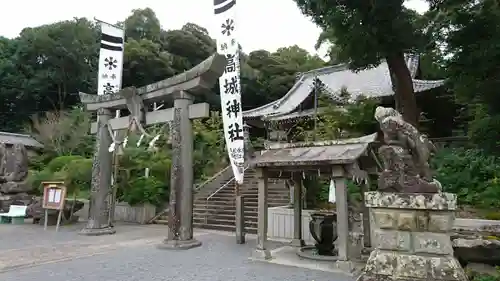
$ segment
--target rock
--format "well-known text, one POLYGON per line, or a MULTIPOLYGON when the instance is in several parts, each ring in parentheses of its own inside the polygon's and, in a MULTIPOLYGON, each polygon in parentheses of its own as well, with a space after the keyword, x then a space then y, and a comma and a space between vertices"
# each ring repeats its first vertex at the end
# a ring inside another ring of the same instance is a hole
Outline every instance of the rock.
POLYGON ((0 195, 0 212, 8 212, 10 207, 10 205, 23 205, 27 206, 31 204, 33 202, 34 196, 26 194, 27 193, 21 193, 17 194, 14 194, 0 195))
POLYGON ((492 239, 486 239, 479 237, 468 237, 466 238, 462 237, 458 238, 452 239, 452 245, 456 256, 462 264, 477 263, 481 263, 496 266, 500 265, 500 241, 492 239))
POLYGON ((8 194, 25 193, 30 191, 34 188, 27 183, 28 171, 28 158, 27 151, 24 145, 20 144, 16 144, 9 146, 3 143, 0 143, 0 192, 3 194, 8 194))
MULTIPOLYGON (((470 277, 481 275, 487 275, 496 277, 500 277, 500 272, 493 266, 485 264, 477 263, 469 263, 465 268, 465 270, 469 276, 470 277)), ((469 279, 472 280, 472 278, 469 279)))
MULTIPOLYGON (((32 219, 38 220, 44 217, 45 210, 42 207, 42 198, 35 198, 32 203, 28 206, 27 211, 28 216, 34 217, 32 219)), ((68 219, 72 213, 72 205, 75 205, 73 209, 73 214, 83 208, 84 202, 78 200, 74 200, 66 199, 64 204, 63 215, 64 218, 68 219)), ((57 215, 58 211, 56 210, 48 210, 49 216, 57 215)))

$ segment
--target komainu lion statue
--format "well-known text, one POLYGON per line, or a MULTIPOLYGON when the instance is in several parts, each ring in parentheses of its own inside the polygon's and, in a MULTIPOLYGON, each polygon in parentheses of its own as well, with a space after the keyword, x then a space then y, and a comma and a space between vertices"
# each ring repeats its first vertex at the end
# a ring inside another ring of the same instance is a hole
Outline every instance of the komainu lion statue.
POLYGON ((422 134, 412 125, 404 120, 401 114, 393 108, 389 108, 378 106, 375 111, 375 118, 379 124, 384 137, 384 144, 379 148, 378 153, 383 163, 384 169, 379 178, 378 185, 380 191, 415 193, 436 193, 441 192, 441 184, 432 177, 432 172, 429 166, 429 161, 432 154, 436 152, 436 148, 426 135, 422 134))

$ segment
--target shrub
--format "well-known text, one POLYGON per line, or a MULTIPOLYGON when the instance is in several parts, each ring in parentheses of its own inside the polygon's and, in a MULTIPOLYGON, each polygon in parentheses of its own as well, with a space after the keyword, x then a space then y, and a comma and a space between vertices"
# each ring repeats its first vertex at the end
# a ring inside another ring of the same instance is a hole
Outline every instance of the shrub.
POLYGON ((60 156, 55 158, 48 163, 46 168, 50 171, 55 172, 61 171, 61 170, 71 162, 75 160, 78 160, 85 159, 84 157, 77 155, 70 155, 68 156, 60 156))
POLYGON ((65 174, 65 182, 70 192, 77 192, 84 190, 89 190, 90 188, 92 176, 92 159, 87 159, 83 158, 81 159, 76 159, 68 163, 63 167, 63 171, 65 174))
POLYGON ((28 182, 33 188, 34 193, 38 194, 42 194, 43 193, 43 189, 42 182, 49 181, 64 181, 66 176, 62 173, 55 173, 51 171, 48 169, 43 169, 45 170, 37 171, 32 171, 34 170, 29 171, 28 178, 28 182))
POLYGON ((132 206, 141 204, 145 203, 149 203, 155 205, 159 205, 167 199, 165 192, 165 187, 163 182, 154 177, 146 177, 142 176, 131 180, 126 183, 123 187, 117 200, 126 202, 132 206))
POLYGON ((31 170, 28 176, 28 182, 35 188, 35 193, 40 194, 43 192, 42 182, 47 181, 63 181, 68 189, 68 193, 72 193, 89 189, 91 180, 92 168, 92 159, 86 159, 80 156, 61 156, 54 159, 42 171, 35 171, 31 170))
POLYGON ((495 207, 500 207, 500 179, 497 174, 500 173, 500 158, 494 156, 488 155, 477 149, 451 148, 453 149, 444 149, 438 152, 431 163, 436 172, 436 178, 441 182, 444 191, 456 193, 460 204, 472 205, 478 207, 486 208, 495 207))

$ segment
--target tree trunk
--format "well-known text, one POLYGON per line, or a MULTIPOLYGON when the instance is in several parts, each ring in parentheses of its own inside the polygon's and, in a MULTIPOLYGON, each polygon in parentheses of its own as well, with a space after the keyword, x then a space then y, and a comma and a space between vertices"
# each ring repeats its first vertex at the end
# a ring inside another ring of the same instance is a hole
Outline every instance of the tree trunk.
POLYGON ((395 99, 397 110, 401 112, 405 120, 416 127, 418 126, 418 117, 419 115, 417 107, 412 78, 403 53, 395 53, 397 54, 390 55, 386 58, 395 91, 395 99))

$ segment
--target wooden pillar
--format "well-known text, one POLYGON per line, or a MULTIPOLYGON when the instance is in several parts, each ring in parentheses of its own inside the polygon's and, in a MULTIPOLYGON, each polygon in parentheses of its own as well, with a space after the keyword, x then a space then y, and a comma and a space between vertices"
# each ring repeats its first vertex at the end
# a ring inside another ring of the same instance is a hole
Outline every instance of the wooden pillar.
POLYGON ((236 243, 239 244, 244 244, 245 242, 245 227, 244 223, 245 219, 244 212, 244 198, 241 194, 237 194, 235 198, 235 203, 236 211, 235 215, 236 229, 235 233, 236 235, 236 243))
POLYGON ((338 259, 336 263, 337 268, 345 272, 351 273, 354 269, 354 268, 349 256, 349 230, 348 207, 348 196, 344 170, 342 166, 332 166, 332 177, 335 184, 336 206, 337 217, 338 251, 338 259))
POLYGON ((365 192, 371 191, 370 190, 370 180, 368 177, 367 180, 361 187, 361 192, 362 208, 362 212, 363 238, 363 244, 364 248, 370 248, 371 246, 371 232, 370 223, 369 210, 366 206, 365 201, 365 192))
POLYGON ((293 180, 294 182, 294 200, 293 204, 294 210, 294 235, 291 245, 298 247, 302 247, 305 245, 304 241, 302 237, 302 185, 302 179, 300 175, 295 175, 293 180))
POLYGON ((259 259, 264 259, 266 260, 271 258, 270 252, 267 248, 267 235, 268 213, 268 184, 267 171, 263 168, 257 168, 256 172, 258 179, 258 219, 257 240, 257 244, 256 249, 254 252, 254 258, 259 259))

